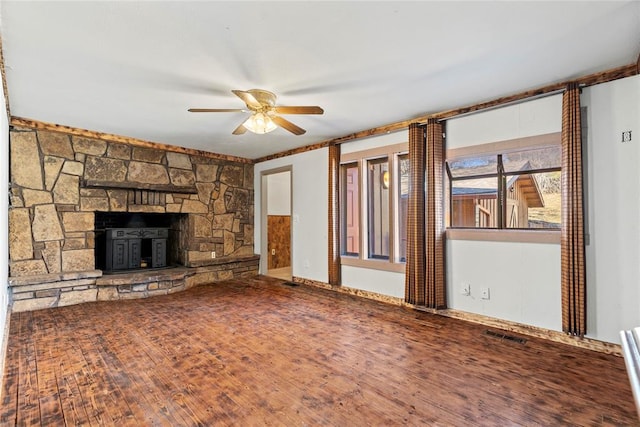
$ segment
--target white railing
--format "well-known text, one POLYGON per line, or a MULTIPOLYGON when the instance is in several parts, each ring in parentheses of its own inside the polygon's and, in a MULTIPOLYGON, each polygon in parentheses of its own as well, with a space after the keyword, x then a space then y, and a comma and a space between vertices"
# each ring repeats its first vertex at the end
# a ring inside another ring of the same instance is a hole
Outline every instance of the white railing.
POLYGON ((640 327, 637 327, 631 330, 620 332, 621 339, 624 358, 631 387, 635 401, 639 416, 640 416, 640 327))

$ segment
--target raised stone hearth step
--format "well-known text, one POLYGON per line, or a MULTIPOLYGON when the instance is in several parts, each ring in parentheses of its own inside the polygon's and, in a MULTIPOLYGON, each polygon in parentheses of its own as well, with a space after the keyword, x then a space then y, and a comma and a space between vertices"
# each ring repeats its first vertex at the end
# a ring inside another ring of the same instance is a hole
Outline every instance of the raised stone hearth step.
POLYGON ((159 270, 153 270, 107 275, 98 270, 10 278, 9 283, 11 291, 12 312, 29 311, 89 302, 146 298, 154 296, 175 293, 199 285, 230 279, 258 275, 259 255, 254 256, 219 258, 215 259, 213 265, 193 267, 178 267, 159 270))

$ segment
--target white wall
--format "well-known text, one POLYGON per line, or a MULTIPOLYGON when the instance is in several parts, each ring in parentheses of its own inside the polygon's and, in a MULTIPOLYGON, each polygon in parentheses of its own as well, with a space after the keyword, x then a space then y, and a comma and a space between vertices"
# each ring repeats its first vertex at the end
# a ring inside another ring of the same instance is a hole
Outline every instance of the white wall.
POLYGON ((583 89, 581 104, 587 107, 588 216, 587 221, 590 242, 586 251, 587 275, 587 326, 588 336, 607 341, 619 343, 618 332, 623 329, 629 329, 640 325, 640 106, 640 75, 583 89), (632 130, 632 142, 622 143, 621 133, 632 130))
POLYGON ((291 215, 291 173, 288 171, 267 175, 268 186, 267 196, 268 200, 267 204, 268 208, 268 215, 291 215))
POLYGON ((5 347, 6 339, 5 332, 7 324, 8 300, 8 226, 9 162, 9 131, 8 118, 5 112, 5 94, 4 96, 2 85, 0 83, 0 145, 2 148, 0 150, 0 384, 2 381, 2 374, 4 371, 5 347))
POLYGON ((448 306, 462 311, 474 313, 554 330, 562 330, 560 271, 560 245, 546 244, 449 240, 447 244, 447 298, 448 306), (481 299, 481 290, 484 286, 490 288, 490 296, 488 300, 481 299), (470 284, 471 295, 462 295, 462 287, 465 283, 470 284))
POLYGON ((293 276, 305 278, 324 282, 328 282, 328 245, 327 240, 328 218, 328 149, 324 148, 255 164, 254 175, 255 203, 255 252, 260 253, 261 239, 261 172, 292 165, 292 231, 293 235, 292 250, 292 272, 293 276))
MULTIPOLYGON (((562 329, 561 316, 560 245, 554 244, 448 240, 446 245, 447 273, 447 300, 450 308, 559 331, 562 329), (480 290, 484 287, 490 288, 490 300, 480 299, 480 290), (464 283, 471 284, 471 295, 462 295, 461 290, 464 283)), ((446 133, 447 148, 457 148, 561 131, 561 94, 446 121, 446 133)))
POLYGON ((341 279, 342 285, 352 288, 400 298, 404 298, 405 282, 405 274, 401 273, 343 265, 341 268, 341 279))
POLYGON ((562 95, 559 94, 474 114, 446 121, 447 148, 451 149, 487 143, 552 133, 561 131, 562 123, 561 109, 562 105, 562 95))
POLYGON ((351 153, 381 147, 408 142, 408 131, 403 131, 365 138, 341 144, 341 154, 351 153))

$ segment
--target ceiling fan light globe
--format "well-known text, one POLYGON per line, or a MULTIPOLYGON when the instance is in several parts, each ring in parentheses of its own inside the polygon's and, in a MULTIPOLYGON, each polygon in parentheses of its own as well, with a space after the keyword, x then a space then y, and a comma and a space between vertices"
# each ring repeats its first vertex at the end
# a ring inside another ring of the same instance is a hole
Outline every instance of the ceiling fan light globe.
POLYGON ((268 133, 276 129, 277 125, 273 121, 269 115, 259 112, 253 114, 247 119, 243 125, 245 127, 250 131, 257 134, 263 134, 268 133))

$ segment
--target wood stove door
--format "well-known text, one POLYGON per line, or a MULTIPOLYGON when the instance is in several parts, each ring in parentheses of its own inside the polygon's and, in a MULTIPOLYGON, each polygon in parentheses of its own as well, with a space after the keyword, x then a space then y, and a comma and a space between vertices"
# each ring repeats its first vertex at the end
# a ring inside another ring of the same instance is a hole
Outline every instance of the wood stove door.
POLYGON ((141 239, 129 239, 129 266, 126 268, 133 269, 140 268, 141 264, 142 243, 141 239))
POLYGON ((166 267, 166 247, 167 239, 152 239, 152 267, 155 268, 166 267))
POLYGON ((129 247, 128 240, 122 239, 112 240, 111 251, 111 265, 109 266, 111 270, 128 269, 129 267, 129 247))

